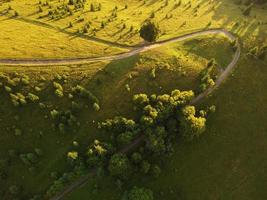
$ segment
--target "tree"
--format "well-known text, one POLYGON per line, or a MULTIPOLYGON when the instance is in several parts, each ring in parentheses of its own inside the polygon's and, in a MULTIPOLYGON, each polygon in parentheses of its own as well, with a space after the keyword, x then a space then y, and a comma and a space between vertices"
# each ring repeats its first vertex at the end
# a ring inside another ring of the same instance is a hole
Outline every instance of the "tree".
POLYGON ((108 170, 112 176, 120 178, 125 179, 129 176, 131 169, 130 163, 126 155, 121 153, 117 153, 112 156, 109 162, 108 170))
POLYGON ((72 152, 68 152, 67 155, 68 159, 72 160, 76 160, 78 157, 78 152, 74 151, 70 151, 72 152))
POLYGON ((146 22, 142 25, 142 26, 140 30, 140 35, 145 41, 152 42, 156 41, 157 37, 158 38, 160 31, 158 27, 154 22, 150 21, 146 22))
POLYGON ((206 123, 206 119, 203 117, 196 117, 196 111, 194 106, 187 106, 182 109, 182 115, 180 123, 181 125, 181 129, 182 135, 186 138, 190 140, 196 137, 198 137, 205 131, 206 123))
POLYGON ((125 193, 122 199, 123 200, 152 200, 154 199, 153 194, 153 192, 149 189, 143 188, 139 188, 135 186, 136 187, 133 187, 130 191, 125 193))
POLYGON ((142 105, 147 104, 149 103, 149 99, 147 95, 145 94, 137 94, 133 96, 133 100, 134 104, 138 105, 142 105))

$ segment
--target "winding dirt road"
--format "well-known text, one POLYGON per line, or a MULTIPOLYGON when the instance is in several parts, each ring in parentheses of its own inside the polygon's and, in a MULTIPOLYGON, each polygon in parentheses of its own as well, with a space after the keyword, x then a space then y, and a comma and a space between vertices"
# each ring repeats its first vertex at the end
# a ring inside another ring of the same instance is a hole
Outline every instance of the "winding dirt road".
MULTIPOLYGON (((95 57, 79 58, 74 58, 52 59, 0 59, 0 65, 9 66, 48 66, 65 65, 86 64, 99 61, 111 61, 124 59, 152 49, 176 42, 182 41, 196 37, 214 34, 215 35, 219 35, 219 34, 223 35, 232 41, 235 40, 239 41, 232 33, 224 29, 211 29, 207 30, 198 31, 180 36, 176 37, 166 40, 138 47, 134 47, 128 52, 110 56, 95 57)), ((217 88, 218 88, 226 77, 228 77, 231 72, 236 65, 240 57, 241 51, 240 43, 237 41, 237 47, 235 53, 231 62, 226 68, 219 76, 216 81, 214 86, 208 89, 193 99, 191 103, 192 105, 196 104, 206 97, 217 88)))
MULTIPOLYGON (((206 30, 198 31, 180 36, 170 39, 139 47, 134 47, 128 52, 111 56, 81 58, 50 59, 0 59, 0 65, 9 66, 44 66, 67 65, 82 64, 86 64, 99 61, 111 61, 123 59, 127 58, 152 49, 166 45, 172 43, 182 41, 196 37, 214 34, 216 35, 221 34, 223 35, 232 41, 235 40, 239 41, 233 34, 223 29, 212 29, 206 30)), ((238 41, 237 43, 237 47, 234 55, 232 60, 226 68, 220 74, 216 81, 214 86, 208 89, 194 98, 189 104, 194 105, 198 103, 206 97, 222 84, 222 83, 231 73, 233 69, 236 65, 240 57, 241 53, 241 47, 238 41)), ((49 200, 60 200, 68 194, 74 190, 87 182, 95 173, 95 171, 93 171, 87 175, 82 177, 75 182, 68 186, 61 192, 57 195, 49 200)), ((128 147, 121 150, 120 152, 126 153, 134 148, 144 140, 143 135, 132 142, 128 147)))
MULTIPOLYGON (((72 59, 68 60, 73 63, 79 62, 85 63, 99 61, 114 60, 118 60, 132 56, 145 51, 171 43, 186 40, 194 37, 212 34, 222 34, 228 38, 232 41, 235 40, 239 41, 233 34, 223 29, 214 29, 210 30, 199 31, 174 38, 138 48, 123 54, 113 56, 109 56, 96 58, 72 59)), ((237 42, 237 47, 234 55, 232 61, 228 65, 225 70, 222 71, 216 81, 214 86, 208 89, 194 98, 190 103, 191 105, 195 105, 200 102, 222 84, 222 83, 231 73, 233 69, 236 65, 240 57, 241 53, 241 47, 239 42, 237 42)), ((85 184, 95 173, 94 171, 85 176, 79 179, 60 193, 49 200, 60 200, 64 198, 68 194, 75 190, 77 188, 85 184)), ((126 153, 130 151, 134 148, 144 140, 144 136, 141 135, 140 137, 135 139, 130 145, 120 151, 121 152, 126 153)), ((38 60, 34 61, 22 61, 27 62, 33 63, 42 64, 42 62, 59 64, 60 63, 65 63, 67 60, 53 60, 47 61, 49 60, 43 61, 38 60)))

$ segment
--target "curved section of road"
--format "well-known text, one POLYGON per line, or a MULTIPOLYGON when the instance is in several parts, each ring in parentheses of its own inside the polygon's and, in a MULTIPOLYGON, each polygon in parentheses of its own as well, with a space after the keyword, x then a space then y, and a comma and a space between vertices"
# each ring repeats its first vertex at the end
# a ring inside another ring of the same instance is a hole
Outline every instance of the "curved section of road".
MULTIPOLYGON (((65 65, 86 64, 99 61, 111 61, 124 59, 152 49, 166 45, 172 43, 182 41, 196 37, 214 34, 216 35, 221 34, 223 35, 232 41, 236 40, 237 42, 236 50, 232 60, 229 64, 224 71, 222 71, 216 81, 214 86, 208 89, 194 98, 190 103, 191 105, 195 105, 200 102, 222 84, 223 81, 229 76, 233 69, 236 65, 240 57, 241 53, 241 46, 236 37, 231 33, 226 30, 222 29, 211 29, 207 30, 198 31, 155 43, 138 47, 132 47, 130 51, 124 53, 111 56, 80 58, 49 59, 0 59, 0 65, 11 66, 46 66, 65 65)), ((68 186, 61 192, 49 200, 60 200, 68 194, 77 188, 84 184, 89 180, 91 176, 95 174, 95 171, 93 171, 87 175, 82 177, 75 182, 68 186)), ((138 145, 145 139, 142 135, 131 143, 127 148, 122 149, 120 152, 127 153, 138 145)))
MULTIPOLYGON (((195 37, 200 36, 212 34, 223 34, 232 41, 236 39, 237 43, 236 50, 232 60, 229 64, 224 71, 222 71, 216 81, 214 86, 208 89, 194 98, 190 103, 191 105, 195 105, 200 102, 222 84, 223 80, 224 80, 229 76, 233 69, 236 65, 240 57, 241 53, 241 46, 236 37, 231 33, 223 29, 214 29, 210 30, 199 31, 174 38, 138 48, 126 53, 118 55, 112 56, 103 57, 95 58, 85 58, 84 60, 78 59, 69 59, 70 62, 77 62, 81 61, 86 63, 89 62, 101 61, 112 60, 118 60, 132 56, 145 51, 171 43, 181 41, 195 37)), ((95 174, 95 170, 82 177, 72 184, 67 187, 61 192, 57 195, 49 200, 60 200, 77 188, 83 185, 95 174)), ((143 142, 145 138, 142 134, 141 136, 135 139, 131 144, 124 148, 120 150, 120 152, 127 153, 133 149, 142 142, 143 142)), ((61 60, 41 61, 35 60, 37 61, 27 61, 33 63, 38 63, 42 64, 42 62, 47 62, 45 63, 53 62, 55 63, 66 62, 66 60, 62 61, 61 60)), ((26 60, 22 62, 27 62, 26 60)))

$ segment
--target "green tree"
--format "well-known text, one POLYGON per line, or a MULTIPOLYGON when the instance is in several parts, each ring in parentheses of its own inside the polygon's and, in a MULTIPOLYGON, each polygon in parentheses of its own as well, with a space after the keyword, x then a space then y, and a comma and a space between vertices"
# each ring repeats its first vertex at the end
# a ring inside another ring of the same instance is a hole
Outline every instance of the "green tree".
POLYGON ((153 192, 149 189, 143 188, 133 187, 130 191, 125 193, 122 199, 123 200, 152 200, 154 199, 153 194, 153 192))
POLYGON ((180 122, 182 135, 186 138, 190 140, 196 137, 198 137, 205 131, 206 123, 206 119, 203 117, 196 117, 196 111, 194 106, 187 106, 182 109, 182 115, 181 120, 180 122))
POLYGON ((156 41, 156 40, 158 37, 160 32, 159 28, 154 22, 150 21, 146 22, 142 25, 142 26, 140 30, 140 35, 145 41, 152 42, 156 41))
POLYGON ((112 156, 109 162, 108 170, 112 176, 120 178, 125 179, 130 175, 131 169, 130 163, 126 155, 121 153, 117 153, 112 156))

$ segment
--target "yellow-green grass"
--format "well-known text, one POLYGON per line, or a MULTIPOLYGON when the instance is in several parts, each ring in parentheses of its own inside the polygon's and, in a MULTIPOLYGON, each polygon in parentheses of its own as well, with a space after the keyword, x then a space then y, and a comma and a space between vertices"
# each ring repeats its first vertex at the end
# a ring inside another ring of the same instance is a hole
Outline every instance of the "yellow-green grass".
MULTIPOLYGON (((236 5, 233 0, 218 1, 208 0, 195 1, 183 0, 181 6, 175 7, 176 1, 172 0, 165 7, 165 1, 156 1, 150 0, 145 2, 137 0, 132 1, 128 0, 119 1, 117 0, 109 0, 87 1, 84 10, 75 13, 71 16, 67 16, 62 19, 56 20, 52 20, 47 17, 38 18, 41 16, 46 16, 49 7, 43 7, 43 13, 38 13, 39 0, 34 0, 30 2, 23 0, 22 1, 14 0, 12 2, 3 4, 2 9, 7 8, 10 4, 13 9, 18 11, 20 15, 54 25, 73 32, 83 28, 84 24, 91 22, 91 26, 88 35, 92 35, 90 30, 97 28, 96 37, 111 41, 127 44, 136 44, 142 42, 139 36, 138 31, 142 23, 151 16, 151 13, 155 13, 153 20, 157 22, 161 30, 161 36, 159 40, 165 39, 204 28, 224 28, 232 31, 245 39, 247 45, 255 45, 253 42, 261 43, 267 40, 265 37, 267 24, 266 7, 264 10, 259 6, 255 6, 252 10, 251 15, 246 17, 241 13, 245 6, 243 5, 236 5), (105 28, 101 28, 101 23, 104 22, 106 23, 110 17, 115 6, 118 6, 117 17, 106 24, 105 28), (102 3, 102 11, 90 12, 90 3, 102 3), (68 29, 69 22, 73 22, 73 28, 68 29), (77 23, 77 20, 83 18, 85 21, 77 23), (131 26, 133 26, 133 31, 129 32, 131 26), (124 23, 126 28, 122 29, 124 23), (125 10, 125 5, 129 6, 125 10), (188 5, 191 1, 191 6, 188 5)), ((54 8, 59 5, 65 4, 69 1, 50 1, 50 5, 54 8)))
MULTIPOLYGON (((0 101, 3 106, 3 119, 0 124, 4 133, 0 137, 1 144, 0 155, 5 158, 9 149, 18 148, 21 153, 27 153, 37 147, 42 148, 45 154, 40 163, 35 174, 30 174, 27 167, 18 159, 11 162, 9 180, 0 183, 3 190, 12 184, 23 184, 26 193, 39 193, 49 186, 53 180, 49 178, 50 171, 63 171, 65 167, 66 154, 70 147, 73 140, 81 141, 87 143, 97 137, 106 137, 99 134, 92 123, 92 119, 101 120, 119 114, 131 114, 130 103, 132 95, 137 92, 160 93, 168 92, 174 88, 183 89, 189 89, 198 87, 197 73, 205 66, 206 60, 215 57, 219 64, 223 65, 228 62, 229 54, 221 49, 229 49, 227 44, 219 42, 210 48, 205 48, 205 44, 213 44, 210 39, 206 40, 201 39, 185 42, 183 48, 179 45, 154 50, 135 57, 120 61, 83 66, 29 69, 25 68, 4 68, 0 70, 24 72, 30 75, 34 79, 42 74, 46 76, 51 88, 51 75, 57 71, 67 70, 71 75, 70 81, 64 87, 80 82, 85 85, 101 99, 101 112, 97 113, 85 108, 79 117, 82 125, 78 133, 63 136, 51 129, 51 121, 43 119, 45 114, 35 106, 27 106, 19 111, 13 108, 7 96, 3 95, 0 101), (5 129, 14 125, 21 127, 25 132, 21 138, 15 137, 13 132, 5 129), (156 65, 156 80, 149 79, 150 71, 156 65), (172 66, 173 57, 181 58, 177 65, 172 66), (40 130, 44 130, 45 136, 40 140, 38 136, 40 130), (13 115, 20 115, 20 120, 15 123, 13 115), (124 84, 129 84, 131 91, 127 92, 124 84), (138 76, 132 79, 128 78, 131 73, 138 76), (28 131, 30 126, 34 126, 33 132, 28 131), (165 61, 171 62, 167 66, 165 61)), ((217 105, 217 113, 211 117, 205 137, 191 144, 178 144, 175 155, 171 159, 168 165, 162 168, 163 173, 159 179, 139 178, 128 185, 143 185, 152 189, 156 192, 156 198, 161 199, 156 191, 163 190, 166 195, 166 199, 176 199, 178 195, 185 199, 196 199, 200 196, 204 199, 213 199, 219 197, 223 199, 229 199, 232 191, 233 199, 246 199, 245 194, 252 199, 264 197, 264 178, 263 169, 266 163, 262 162, 265 150, 265 128, 261 120, 266 121, 263 113, 267 112, 264 106, 265 97, 266 69, 263 62, 242 58, 235 76, 229 79, 207 103, 217 105), (170 169, 177 166, 177 172, 170 169), (254 194, 259 187, 259 193, 254 194), (169 187, 175 192, 172 194, 169 187)), ((165 39, 205 27, 211 22, 211 27, 224 27, 239 34, 245 47, 261 44, 266 40, 266 25, 258 25, 258 21, 266 21, 266 10, 255 8, 252 12, 252 17, 256 14, 258 18, 242 16, 240 9, 229 0, 221 1, 207 1, 203 0, 196 3, 202 3, 198 16, 192 18, 192 11, 196 4, 187 10, 181 7, 174 11, 171 19, 163 19, 173 5, 173 1, 169 1, 169 6, 157 13, 155 19, 166 34, 159 39, 165 39), (184 21, 188 21, 185 26, 179 27, 184 21), (239 26, 234 27, 235 21, 239 21, 239 26), (215 5, 216 9, 210 10, 215 5)), ((88 41, 81 47, 82 42, 70 43, 70 36, 64 34, 58 41, 61 45, 53 43, 50 47, 51 40, 47 40, 49 31, 56 38, 63 33, 12 19, 0 21, 0 25, 5 24, 0 34, 5 33, 0 44, 6 44, 6 48, 28 48, 27 52, 23 50, 10 50, 10 57, 33 57, 59 57, 63 54, 70 57, 85 55, 93 49, 99 49, 101 45, 87 47, 88 41), (27 36, 33 34, 33 38, 37 38, 35 29, 40 30, 36 32, 44 36, 32 43, 27 36), (50 49, 45 49, 43 55, 36 51, 36 44, 50 49), (67 48, 58 54, 51 49, 58 49, 62 45, 67 48), (7 42, 7 33, 17 35, 7 42), (17 27, 21 27, 20 34, 12 33, 17 27), (76 43, 78 47, 76 51, 72 48, 76 43), (14 45, 15 41, 21 42, 14 45), (6 26, 14 23, 14 26, 6 26)), ((123 43, 135 44, 142 41, 137 34, 131 37, 126 35, 119 39, 132 25, 137 29, 153 10, 162 5, 163 1, 147 1, 147 5, 142 5, 142 1, 100 1, 104 4, 102 12, 88 12, 81 15, 92 22, 94 27, 99 27, 102 20, 101 16, 110 15, 111 11, 117 4, 120 10, 127 3, 129 9, 118 12, 118 19, 106 26, 104 30, 97 32, 96 37, 123 43), (127 29, 114 35, 122 27, 121 19, 126 20, 127 29), (98 19, 93 18, 98 15, 98 19)), ((46 19, 36 19, 40 14, 33 14, 37 9, 37 1, 19 1, 15 0, 1 6, 5 8, 9 3, 21 15, 65 28, 77 15, 56 21, 46 19)), ((118 200, 119 192, 114 187, 114 180, 105 182, 106 186, 102 185, 100 194, 91 194, 91 190, 87 187, 74 193, 70 200, 86 198, 91 195, 96 199, 114 198, 118 200)), ((63 108, 68 107, 71 101, 66 98, 58 100, 51 89, 42 94, 42 98, 47 98, 48 103, 63 108)), ((68 31, 74 31, 82 26, 82 23, 74 23, 74 27, 68 31)), ((8 51, 3 48, 3 54, 8 51)), ((114 53, 114 49, 109 52, 114 53)))
POLYGON ((126 51, 126 50, 91 41, 77 37, 68 35, 64 33, 44 27, 35 25, 12 19, 1 16, 0 19, 0 36, 1 40, 0 45, 0 58, 62 58, 85 57, 92 57, 115 54, 126 51))

